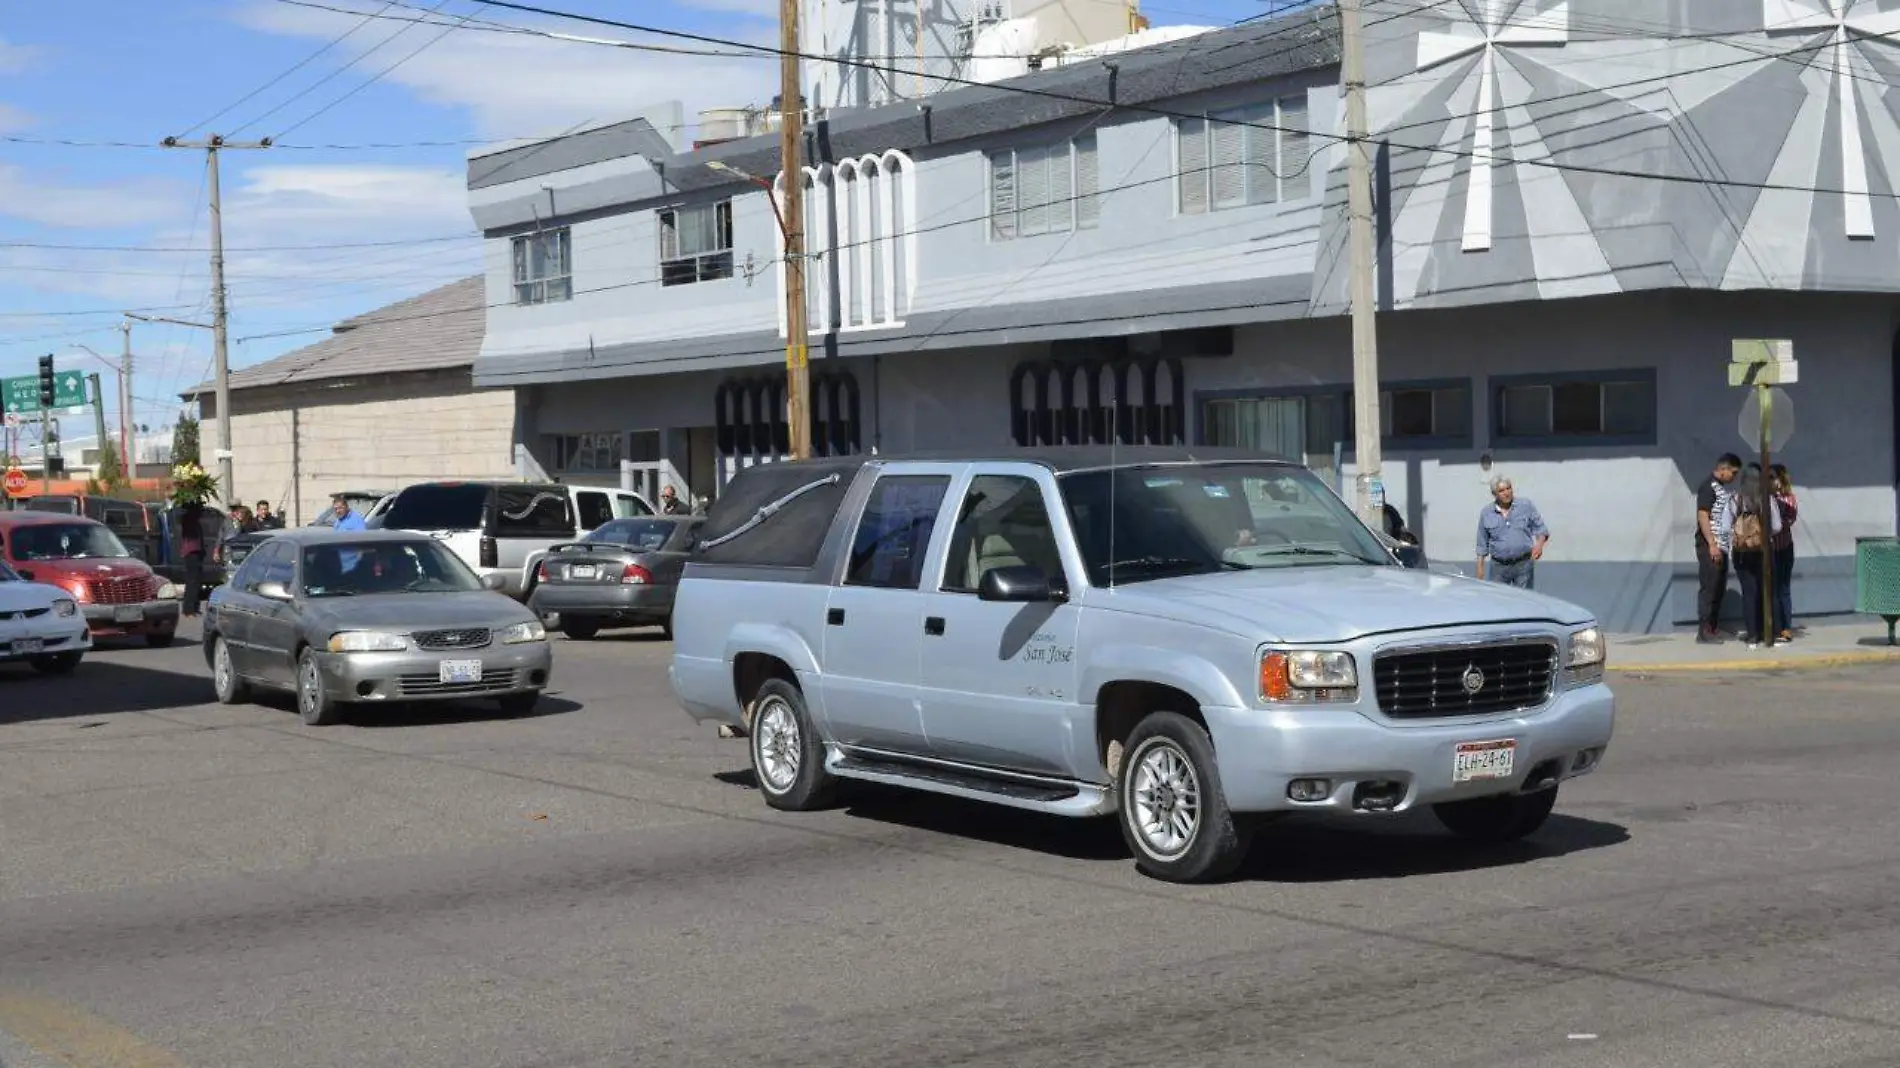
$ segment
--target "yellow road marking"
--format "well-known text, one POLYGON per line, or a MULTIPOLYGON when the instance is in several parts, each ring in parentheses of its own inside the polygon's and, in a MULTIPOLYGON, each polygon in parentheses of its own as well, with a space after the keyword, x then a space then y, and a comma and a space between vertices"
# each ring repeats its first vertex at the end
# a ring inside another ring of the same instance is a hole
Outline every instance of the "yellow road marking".
POLYGON ((14 992, 0 991, 0 1031, 6 1031, 35 1051, 74 1068, 185 1068, 175 1056, 150 1044, 114 1024, 73 1005, 48 998, 14 992))

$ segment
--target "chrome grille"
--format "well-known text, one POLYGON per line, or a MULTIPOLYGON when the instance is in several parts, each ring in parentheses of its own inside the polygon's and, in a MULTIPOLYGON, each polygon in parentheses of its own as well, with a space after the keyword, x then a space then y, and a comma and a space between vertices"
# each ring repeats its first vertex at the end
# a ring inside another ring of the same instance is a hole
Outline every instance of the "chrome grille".
POLYGON ((443 683, 435 674, 409 674, 398 677, 400 693, 405 696, 429 696, 470 695, 514 689, 516 682, 514 669, 494 669, 484 671, 479 682, 443 683))
POLYGON ((1374 659, 1374 677, 1380 710, 1389 717, 1404 719, 1497 715, 1544 704, 1551 691, 1557 653, 1555 641, 1539 640, 1522 642, 1439 648, 1381 654, 1374 659))
POLYGON ((89 601, 96 604, 111 605, 142 604, 150 600, 156 593, 155 582, 147 575, 86 580, 89 601))
POLYGON ((419 649, 437 651, 481 648, 489 645, 492 639, 491 630, 484 628, 468 628, 464 629, 449 629, 417 632, 412 636, 419 649))

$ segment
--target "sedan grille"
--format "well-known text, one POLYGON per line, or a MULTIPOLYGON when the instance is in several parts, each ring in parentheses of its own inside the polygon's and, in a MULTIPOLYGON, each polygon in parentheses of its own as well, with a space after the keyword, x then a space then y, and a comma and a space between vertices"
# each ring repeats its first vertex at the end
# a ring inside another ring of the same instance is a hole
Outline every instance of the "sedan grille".
POLYGON ((1539 706, 1550 696, 1557 652, 1555 642, 1541 641, 1436 649, 1384 654, 1374 658, 1374 672, 1379 708, 1388 717, 1403 719, 1478 716, 1506 713, 1539 706))
POLYGON ((37 608, 18 611, 0 611, 0 621, 37 618, 46 615, 51 609, 37 608))
POLYGON ((406 674, 399 677, 399 687, 402 696, 427 696, 470 695, 501 691, 512 690, 516 684, 515 672, 511 669, 484 670, 480 682, 443 683, 436 674, 406 674))
POLYGON ((481 648, 489 645, 492 639, 491 630, 484 628, 466 628, 416 632, 413 637, 418 649, 437 651, 481 648))
POLYGON ((143 604, 156 595, 155 582, 149 576, 130 576, 87 580, 86 585, 89 600, 96 604, 143 604))

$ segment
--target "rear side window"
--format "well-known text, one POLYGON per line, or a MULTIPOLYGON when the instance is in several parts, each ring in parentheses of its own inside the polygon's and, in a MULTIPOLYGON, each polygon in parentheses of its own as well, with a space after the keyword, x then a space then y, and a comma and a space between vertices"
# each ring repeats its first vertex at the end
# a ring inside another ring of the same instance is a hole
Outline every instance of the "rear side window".
POLYGON ((781 464, 764 464, 742 469, 722 492, 706 516, 694 548, 694 560, 705 564, 805 568, 812 567, 843 503, 847 491, 863 465, 861 458, 781 464))
POLYGON ((563 487, 508 485, 495 488, 496 506, 491 535, 498 538, 521 537, 571 537, 575 531, 574 513, 569 495, 563 487))
POLYGON ((947 476, 890 476, 877 480, 858 524, 845 584, 893 589, 916 589, 920 585, 924 558, 950 481, 947 476))
POLYGON ((608 496, 605 492, 593 491, 584 491, 576 494, 580 513, 580 527, 591 531, 614 518, 611 504, 608 496))
POLYGON ((451 485, 426 484, 409 487, 398 494, 384 518, 384 526, 390 529, 424 531, 469 531, 482 529, 489 487, 473 484, 451 485))

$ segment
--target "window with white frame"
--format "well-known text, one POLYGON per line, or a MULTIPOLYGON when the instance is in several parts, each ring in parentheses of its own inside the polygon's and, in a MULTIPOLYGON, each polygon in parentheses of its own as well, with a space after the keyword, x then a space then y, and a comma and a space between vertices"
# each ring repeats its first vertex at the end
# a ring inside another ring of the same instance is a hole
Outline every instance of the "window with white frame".
POLYGON ((1205 118, 1183 118, 1177 122, 1178 172, 1178 208, 1181 214, 1201 214, 1214 210, 1303 199, 1310 196, 1310 146, 1308 106, 1304 93, 1211 114, 1205 118))
POLYGON ((512 245, 514 285, 516 304, 537 304, 569 300, 572 296, 571 240, 569 228, 563 228, 514 237, 512 245))
POLYGON ((1006 150, 989 155, 991 234, 993 240, 1004 240, 1097 227, 1100 211, 1096 139, 1092 133, 1062 143, 1006 150))
POLYGON ((730 199, 712 204, 659 211, 661 283, 669 286, 731 278, 733 274, 732 212, 730 199))

